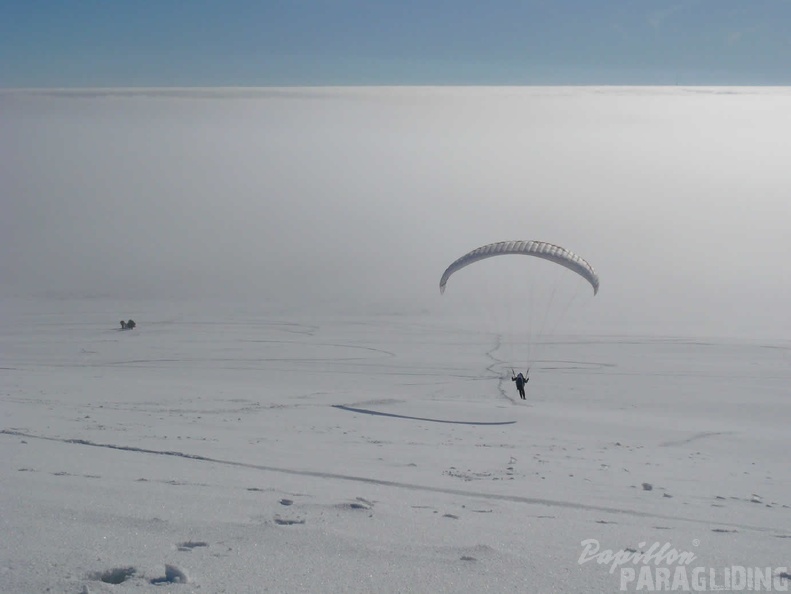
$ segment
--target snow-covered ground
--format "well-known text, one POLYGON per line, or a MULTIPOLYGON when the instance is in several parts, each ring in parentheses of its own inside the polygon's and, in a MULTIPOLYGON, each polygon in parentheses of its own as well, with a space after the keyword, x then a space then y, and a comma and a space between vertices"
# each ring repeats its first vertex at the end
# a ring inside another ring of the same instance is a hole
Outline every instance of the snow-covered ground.
POLYGON ((773 589, 789 588, 791 530, 790 417, 791 343, 625 336, 565 337, 543 346, 524 401, 518 400, 499 338, 432 315, 302 316, 235 308, 188 308, 181 304, 123 304, 87 300, 75 302, 4 302, 0 325, 0 527, 0 592, 608 592, 652 587, 661 589, 662 570, 706 568, 697 578, 710 590, 739 574, 738 568, 771 568, 773 589), (614 567, 606 552, 648 552, 673 549, 690 563, 655 556, 614 567), (132 316, 139 326, 122 332, 117 320, 132 316))

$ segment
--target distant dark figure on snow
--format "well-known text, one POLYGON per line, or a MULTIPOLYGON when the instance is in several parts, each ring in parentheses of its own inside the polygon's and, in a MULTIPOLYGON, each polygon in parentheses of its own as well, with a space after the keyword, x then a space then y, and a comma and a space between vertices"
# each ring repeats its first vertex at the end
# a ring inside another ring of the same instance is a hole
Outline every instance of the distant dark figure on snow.
POLYGON ((129 329, 134 329, 136 325, 136 324, 133 319, 129 319, 126 323, 126 328, 129 329))
POLYGON ((125 330, 127 325, 126 321, 122 320, 120 322, 122 331, 123 330, 125 330))
POLYGON ((525 392, 525 384, 529 381, 529 377, 525 377, 521 372, 516 376, 512 376, 512 381, 516 382, 516 386, 519 393, 521 399, 526 399, 525 392))

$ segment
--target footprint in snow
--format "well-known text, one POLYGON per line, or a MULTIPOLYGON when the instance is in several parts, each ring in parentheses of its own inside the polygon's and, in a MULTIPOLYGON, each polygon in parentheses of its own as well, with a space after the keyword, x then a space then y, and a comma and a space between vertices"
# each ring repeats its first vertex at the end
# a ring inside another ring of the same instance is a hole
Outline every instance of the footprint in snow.
POLYGON ((289 519, 285 518, 275 517, 274 521, 276 524, 284 526, 299 525, 305 524, 305 519, 289 519))
POLYGON ((203 547, 207 547, 209 545, 203 541, 184 541, 186 542, 178 543, 176 546, 179 551, 186 551, 188 552, 195 548, 203 547))
POLYGON ((98 571, 93 573, 88 577, 90 579, 110 584, 117 585, 122 583, 134 576, 137 568, 131 567, 118 567, 103 571, 98 571))
POLYGON ((181 569, 173 565, 165 564, 165 576, 163 577, 151 579, 149 583, 156 585, 160 584, 175 583, 184 584, 189 583, 189 579, 186 573, 181 569))

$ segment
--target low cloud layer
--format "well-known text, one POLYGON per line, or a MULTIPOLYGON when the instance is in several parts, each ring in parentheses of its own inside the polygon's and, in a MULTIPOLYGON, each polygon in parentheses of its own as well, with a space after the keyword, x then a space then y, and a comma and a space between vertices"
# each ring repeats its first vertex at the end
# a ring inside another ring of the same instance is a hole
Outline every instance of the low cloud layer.
POLYGON ((0 93, 0 201, 0 268, 4 295, 107 296, 115 298, 198 298, 259 299, 305 311, 328 309, 443 311, 437 283, 449 262, 478 245, 508 239, 539 239, 560 244, 589 259, 601 277, 601 292, 585 310, 584 330, 758 336, 789 336, 791 276, 785 272, 791 245, 786 131, 791 127, 790 92, 782 89, 558 88, 419 88, 6 91, 0 93))

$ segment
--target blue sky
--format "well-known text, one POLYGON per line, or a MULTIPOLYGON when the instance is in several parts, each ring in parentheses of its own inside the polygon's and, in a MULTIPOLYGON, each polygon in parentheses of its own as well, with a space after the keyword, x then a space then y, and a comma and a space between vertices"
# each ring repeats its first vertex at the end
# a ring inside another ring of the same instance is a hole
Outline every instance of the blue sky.
POLYGON ((304 1, 174 0, 5 0, 0 6, 0 87, 186 86, 240 86, 426 84, 664 84, 791 85, 791 0, 686 0, 682 2, 642 0, 404 0, 385 2, 350 0, 304 1))

